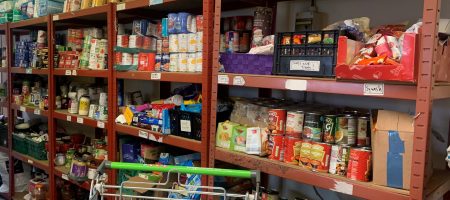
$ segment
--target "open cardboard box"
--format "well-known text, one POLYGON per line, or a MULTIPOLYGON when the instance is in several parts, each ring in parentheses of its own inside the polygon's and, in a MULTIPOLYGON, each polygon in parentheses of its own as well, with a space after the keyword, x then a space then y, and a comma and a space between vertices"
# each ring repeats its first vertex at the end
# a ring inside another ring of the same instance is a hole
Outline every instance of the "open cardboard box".
MULTIPOLYGON (((172 187, 172 183, 177 181, 177 175, 175 174, 171 174, 167 185, 157 185, 159 186, 152 185, 156 182, 145 178, 141 176, 138 176, 130 177, 128 181, 131 181, 124 183, 125 188, 126 187, 133 187, 152 188, 156 187, 159 188, 163 188, 167 189, 172 187), (135 183, 130 183, 132 182, 137 182, 135 183)), ((167 197, 169 193, 165 192, 157 192, 155 191, 153 195, 155 196, 153 197, 167 197)), ((150 190, 148 189, 132 189, 136 192, 141 194, 146 192, 150 190)), ((164 177, 160 180, 165 181, 166 179, 167 173, 164 173, 164 177)), ((131 200, 133 199, 128 199, 131 200)))

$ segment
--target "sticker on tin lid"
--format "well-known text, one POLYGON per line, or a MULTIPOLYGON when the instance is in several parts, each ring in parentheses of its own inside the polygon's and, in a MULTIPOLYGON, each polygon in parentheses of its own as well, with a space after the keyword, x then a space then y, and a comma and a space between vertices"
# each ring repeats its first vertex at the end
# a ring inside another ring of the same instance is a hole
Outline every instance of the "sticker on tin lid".
POLYGON ((307 89, 307 80, 299 80, 289 79, 285 81, 285 89, 299 91, 306 91, 307 89))
POLYGON ((26 74, 32 74, 32 68, 26 68, 25 71, 26 74))
POLYGON ((72 76, 77 76, 77 70, 72 70, 72 76))
POLYGON ((29 164, 33 164, 35 162, 32 160, 28 159, 27 161, 29 164))
POLYGON ((189 132, 190 134, 191 130, 191 124, 190 120, 180 120, 180 127, 181 131, 185 132, 189 132))
POLYGON ((349 183, 342 181, 335 180, 335 182, 334 187, 330 189, 330 190, 346 194, 351 195, 353 195, 353 185, 349 183))
POLYGON ((26 112, 26 107, 22 106, 20 106, 19 109, 20 111, 25 112, 26 112))
POLYGON ((97 121, 97 127, 99 128, 103 128, 101 129, 105 128, 105 123, 101 121, 97 121))
POLYGON ((52 19, 54 20, 52 21, 56 21, 59 20, 59 15, 53 15, 52 19))
POLYGON ((151 80, 160 80, 161 78, 161 73, 151 73, 151 80))
POLYGON ((159 135, 154 135, 156 134, 149 133, 148 138, 149 140, 161 143, 163 143, 163 137, 159 135))
POLYGON ((304 71, 319 72, 320 70, 320 61, 301 60, 300 60, 291 60, 290 63, 290 70, 300 71, 304 71))
POLYGON ((68 181, 69 179, 68 175, 66 174, 62 174, 61 178, 62 176, 62 180, 63 179, 68 181))
POLYGON ((84 120, 82 117, 77 117, 77 123, 83 124, 84 120))
POLYGON ((67 115, 66 118, 67 121, 71 121, 71 116, 67 115))
POLYGON ((72 75, 71 70, 65 70, 65 75, 68 76, 72 75))
POLYGON ((364 95, 375 96, 383 96, 384 94, 384 83, 364 83, 363 93, 364 95))
POLYGON ((229 83, 229 76, 227 75, 218 75, 218 84, 223 84, 228 85, 229 83))
POLYGON ((245 79, 241 76, 235 76, 233 79, 233 85, 242 86, 246 85, 245 84, 245 79))
POLYGON ((34 109, 34 114, 36 115, 40 115, 41 113, 40 109, 34 109))
POLYGON ((163 0, 149 0, 149 6, 153 5, 162 4, 163 2, 163 0))
POLYGON ((116 9, 118 11, 125 10, 126 8, 126 3, 119 3, 121 4, 117 4, 116 9))
POLYGON ((139 129, 138 136, 143 138, 148 139, 149 133, 146 131, 140 130, 139 129))

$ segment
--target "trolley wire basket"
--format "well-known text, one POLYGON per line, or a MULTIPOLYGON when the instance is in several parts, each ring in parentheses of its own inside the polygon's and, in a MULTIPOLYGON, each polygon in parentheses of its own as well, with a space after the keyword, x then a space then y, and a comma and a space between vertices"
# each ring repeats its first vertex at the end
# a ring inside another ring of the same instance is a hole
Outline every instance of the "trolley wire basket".
POLYGON ((254 200, 258 200, 259 195, 260 175, 259 171, 210 168, 164 165, 157 165, 134 163, 104 161, 98 168, 95 177, 92 181, 89 196, 89 200, 105 199, 103 197, 113 197, 120 200, 125 199, 155 199, 162 200, 185 199, 183 198, 161 197, 157 197, 129 194, 124 194, 124 189, 141 190, 143 189, 148 191, 159 192, 181 193, 186 194, 196 194, 204 196, 212 196, 221 197, 225 200, 231 198, 235 199, 254 200), (256 184, 256 192, 252 194, 248 193, 244 194, 227 193, 226 189, 222 187, 202 186, 192 186, 181 183, 180 178, 182 174, 191 174, 228 177, 243 178, 253 179, 256 184), (125 181, 118 185, 106 185, 106 176, 103 171, 106 169, 114 169, 146 171, 160 172, 167 173, 166 179, 156 183, 129 181, 125 181), (170 173, 174 173, 178 175, 178 181, 173 183, 169 182, 170 173), (171 184, 171 188, 158 188, 154 186, 167 186, 171 184), (188 190, 180 189, 178 186, 189 188, 188 190))

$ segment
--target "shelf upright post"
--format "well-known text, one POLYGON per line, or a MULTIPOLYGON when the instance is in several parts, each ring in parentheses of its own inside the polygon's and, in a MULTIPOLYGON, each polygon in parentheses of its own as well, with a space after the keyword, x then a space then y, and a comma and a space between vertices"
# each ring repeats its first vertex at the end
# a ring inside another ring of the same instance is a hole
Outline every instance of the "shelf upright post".
POLYGON ((48 43, 47 41, 48 49, 48 59, 49 63, 48 66, 49 70, 48 79, 48 96, 49 102, 48 111, 48 129, 49 157, 49 176, 50 178, 49 183, 50 199, 56 199, 56 191, 55 170, 55 166, 53 162, 56 155, 56 146, 55 148, 56 140, 56 121, 53 116, 54 116, 55 109, 56 103, 55 105, 56 91, 56 78, 54 75, 54 62, 55 40, 55 31, 54 27, 53 15, 47 15, 47 33, 48 43))
POLYGON ((433 102, 432 95, 433 86, 435 81, 435 63, 434 56, 437 51, 437 43, 440 14, 440 10, 441 0, 424 0, 423 17, 423 25, 420 44, 420 54, 417 89, 416 110, 415 130, 413 146, 410 192, 410 198, 414 200, 424 199, 424 185, 426 178, 426 171, 429 133, 431 132, 431 126, 432 106, 433 102))
MULTIPOLYGON (((116 4, 110 3, 107 15, 108 40, 108 68, 109 72, 108 77, 108 117, 107 124, 108 148, 108 160, 117 161, 116 155, 117 149, 117 135, 114 128, 115 118, 117 115, 117 85, 114 66, 114 51, 115 41, 117 30, 117 23, 116 4)), ((109 184, 115 184, 117 176, 116 170, 113 170, 108 174, 110 178, 109 179, 109 184)))
MULTIPOLYGON (((10 22, 8 22, 5 30, 7 45, 6 49, 7 59, 7 65, 8 71, 7 69, 8 74, 7 87, 8 89, 7 94, 9 97, 7 98, 8 110, 7 115, 8 113, 8 121, 7 119, 8 127, 8 137, 9 165, 9 169, 13 169, 14 165, 12 154, 12 144, 13 146, 12 137, 12 133, 14 121, 14 115, 11 108, 11 103, 13 102, 12 93, 12 76, 11 71, 12 63, 13 41, 12 43, 13 38, 12 31, 10 28, 10 22)), ((9 194, 10 200, 13 195, 14 193, 14 173, 9 173, 9 194)))

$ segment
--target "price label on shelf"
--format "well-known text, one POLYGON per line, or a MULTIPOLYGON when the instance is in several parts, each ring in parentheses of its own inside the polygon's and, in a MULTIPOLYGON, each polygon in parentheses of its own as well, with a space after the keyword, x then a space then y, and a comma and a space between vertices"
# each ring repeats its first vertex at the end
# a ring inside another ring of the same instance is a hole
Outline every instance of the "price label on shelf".
POLYGON ((148 138, 149 140, 161 143, 163 143, 163 137, 159 135, 154 135, 156 134, 149 133, 148 138))
POLYGON ((151 73, 151 80, 160 80, 161 78, 161 73, 151 73))
POLYGON ((72 70, 65 70, 65 74, 66 76, 70 76, 72 74, 71 71, 72 70))
POLYGON ((227 75, 218 75, 218 84, 223 84, 228 85, 229 83, 229 76, 227 75))
POLYGON ((62 174, 62 179, 67 180, 68 182, 69 178, 67 174, 66 174, 62 174))
POLYGON ((77 117, 77 123, 83 124, 84 120, 82 117, 77 117))
POLYGON ((246 85, 245 84, 245 79, 241 76, 235 76, 233 79, 233 85, 242 86, 246 85))
POLYGON ((25 71, 26 74, 32 74, 32 69, 30 68, 26 68, 25 71))
POLYGON ((101 121, 97 121, 97 127, 99 128, 103 128, 101 129, 105 128, 105 123, 101 121))
POLYGON ((41 115, 41 113, 40 109, 34 109, 34 114, 37 115, 41 115))
POLYGON ((35 162, 32 160, 28 159, 27 161, 29 164, 33 164, 35 162))
POLYGON ((336 180, 333 188, 330 189, 330 190, 346 194, 351 195, 353 195, 353 185, 349 183, 342 181, 338 181, 336 180))
POLYGON ((149 133, 147 131, 139 130, 138 134, 140 138, 141 137, 147 139, 148 139, 149 133))
POLYGON ((66 118, 66 120, 70 122, 71 120, 71 116, 67 115, 66 118))
POLYGON ((149 4, 150 6, 153 5, 162 4, 163 2, 163 0, 149 0, 149 4))
POLYGON ((24 106, 20 106, 19 109, 20 111, 25 112, 26 112, 26 108, 24 106))
POLYGON ((117 4, 116 9, 118 11, 125 10, 126 8, 126 3, 119 3, 121 4, 117 4))
POLYGON ((383 96, 384 94, 384 84, 382 83, 364 83, 363 93, 364 95, 375 96, 383 96))
POLYGON ((72 76, 77 76, 77 70, 72 70, 72 76))
POLYGON ((299 91, 306 91, 307 87, 307 80, 297 80, 287 79, 285 83, 285 89, 299 91))
POLYGON ((52 19, 54 20, 52 21, 56 21, 59 20, 59 15, 53 15, 52 19))

